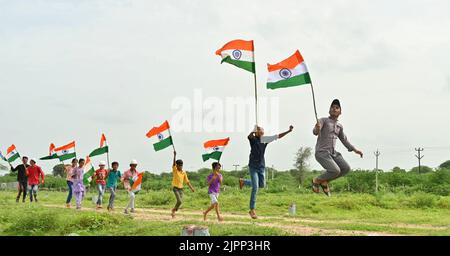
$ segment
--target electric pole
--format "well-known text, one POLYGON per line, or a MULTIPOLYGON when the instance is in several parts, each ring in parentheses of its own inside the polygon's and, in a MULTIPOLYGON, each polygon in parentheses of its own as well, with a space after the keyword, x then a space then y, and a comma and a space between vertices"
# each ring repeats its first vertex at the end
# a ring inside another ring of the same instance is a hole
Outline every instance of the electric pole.
POLYGON ((235 167, 235 171, 237 171, 237 167, 241 166, 238 164, 234 164, 233 166, 235 167))
POLYGON ((418 160, 419 165, 418 168, 419 166, 418 172, 420 175, 421 171, 421 160, 424 156, 425 155, 421 155, 421 151, 425 150, 424 149, 419 147, 420 148, 415 148, 415 151, 419 152, 417 153, 419 154, 415 155, 418 160))
POLYGON ((376 158, 376 170, 375 168, 376 176, 376 184, 375 191, 377 194, 378 190, 378 185, 379 187, 378 180, 378 159, 381 153, 380 153, 378 149, 376 150, 378 151, 374 152, 374 154, 376 158))
POLYGON ((274 178, 274 165, 272 165, 272 181, 274 178))

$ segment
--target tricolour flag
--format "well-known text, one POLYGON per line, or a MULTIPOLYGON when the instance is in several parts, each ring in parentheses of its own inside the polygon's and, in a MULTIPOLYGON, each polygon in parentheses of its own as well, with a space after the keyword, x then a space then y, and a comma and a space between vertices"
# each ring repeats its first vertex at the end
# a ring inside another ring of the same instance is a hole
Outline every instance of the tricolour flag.
POLYGON ((54 149, 54 150, 58 157, 60 161, 62 161, 74 158, 76 157, 75 146, 75 141, 72 141, 72 142, 68 144, 54 149))
POLYGON ((212 140, 208 141, 204 143, 204 147, 206 151, 206 153, 202 155, 203 161, 207 161, 209 159, 214 159, 219 161, 225 147, 228 143, 230 139, 228 138, 224 138, 226 139, 212 140))
POLYGON ((225 62, 243 69, 253 73, 255 73, 254 48, 253 40, 248 41, 242 40, 233 40, 224 45, 223 47, 216 51, 216 55, 221 55, 222 59, 221 63, 225 62))
POLYGON ((135 193, 139 192, 141 189, 142 180, 143 176, 143 172, 140 173, 137 174, 139 175, 132 177, 131 176, 129 182, 130 180, 131 191, 135 193))
POLYGON ((156 151, 158 151, 173 145, 173 143, 172 138, 170 132, 170 127, 168 121, 165 121, 161 126, 157 127, 153 127, 146 135, 148 138, 155 137, 157 138, 157 143, 153 144, 155 152, 156 151))
POLYGON ((40 158, 40 160, 45 160, 58 159, 58 155, 55 152, 55 148, 56 148, 54 144, 52 142, 49 147, 49 154, 46 156, 40 158))
POLYGON ((301 85, 306 84, 310 84, 311 82, 310 76, 305 63, 298 49, 293 55, 286 59, 278 63, 273 65, 267 63, 269 74, 268 73, 267 88, 269 89, 275 89, 288 87, 301 85))
POLYGON ((102 134, 100 142, 100 147, 92 151, 89 155, 91 157, 108 153, 109 149, 107 144, 106 142, 106 138, 104 134, 102 134))
POLYGON ((92 180, 92 178, 95 172, 94 166, 93 166, 91 161, 89 157, 90 156, 86 157, 85 164, 83 168, 84 170, 83 179, 83 183, 85 186, 89 185, 92 180))
POLYGON ((20 158, 20 155, 16 149, 15 145, 13 144, 7 149, 7 153, 6 158, 9 163, 11 163, 20 158))

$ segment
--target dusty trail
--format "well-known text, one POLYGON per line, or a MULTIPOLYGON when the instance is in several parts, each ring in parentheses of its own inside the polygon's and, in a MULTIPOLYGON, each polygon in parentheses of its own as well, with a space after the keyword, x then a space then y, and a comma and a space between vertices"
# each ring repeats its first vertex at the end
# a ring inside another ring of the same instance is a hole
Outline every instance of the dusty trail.
MULTIPOLYGON (((374 232, 359 230, 345 230, 329 228, 314 227, 307 225, 308 223, 319 224, 333 223, 354 224, 362 224, 362 222, 317 220, 313 219, 266 216, 261 216, 255 221, 251 219, 247 214, 227 213, 223 213, 224 221, 220 223, 223 225, 231 224, 250 225, 265 227, 277 228, 283 230, 288 235, 302 235, 300 236, 316 235, 373 236, 393 236, 400 235, 384 232, 374 232)), ((183 221, 202 222, 206 225, 219 222, 211 212, 207 221, 203 221, 203 216, 201 211, 185 210, 178 212, 176 218, 172 220, 169 210, 148 208, 137 209, 135 213, 131 214, 135 219, 149 221, 176 222, 183 221)), ((371 223, 371 225, 382 226, 391 226, 408 228, 431 229, 440 230, 446 227, 436 227, 425 225, 393 224, 375 224, 371 223)), ((107 212, 106 209, 97 210, 89 207, 80 209, 83 211, 102 212, 107 212)), ((46 204, 43 206, 54 208, 66 208, 62 205, 46 204)), ((117 208, 110 214, 123 214, 123 208, 117 208)))

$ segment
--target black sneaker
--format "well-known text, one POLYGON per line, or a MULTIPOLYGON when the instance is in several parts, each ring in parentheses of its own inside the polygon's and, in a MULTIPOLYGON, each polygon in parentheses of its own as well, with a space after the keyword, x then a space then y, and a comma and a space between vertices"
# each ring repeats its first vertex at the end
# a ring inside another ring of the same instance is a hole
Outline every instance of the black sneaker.
POLYGON ((19 198, 16 198, 16 202, 19 203, 19 198))

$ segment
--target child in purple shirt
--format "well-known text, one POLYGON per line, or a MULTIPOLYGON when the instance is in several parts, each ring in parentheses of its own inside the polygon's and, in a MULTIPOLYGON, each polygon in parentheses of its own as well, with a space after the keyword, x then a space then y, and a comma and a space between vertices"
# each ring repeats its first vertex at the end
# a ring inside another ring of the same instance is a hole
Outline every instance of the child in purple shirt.
POLYGON ((206 222, 207 214, 213 209, 215 209, 217 216, 217 217, 219 221, 223 221, 223 217, 221 216, 220 211, 218 199, 220 191, 220 187, 222 183, 223 179, 222 175, 220 173, 221 164, 215 161, 212 165, 213 172, 207 177, 207 181, 209 186, 208 191, 211 200, 211 204, 209 208, 204 212, 203 211, 204 219, 206 222))

